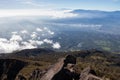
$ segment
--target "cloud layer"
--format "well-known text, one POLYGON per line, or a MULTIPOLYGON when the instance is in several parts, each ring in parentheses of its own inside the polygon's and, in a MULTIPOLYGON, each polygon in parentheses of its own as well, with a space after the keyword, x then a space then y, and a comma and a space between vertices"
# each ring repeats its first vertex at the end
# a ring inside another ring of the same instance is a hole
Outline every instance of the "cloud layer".
POLYGON ((45 44, 50 45, 51 45, 52 48, 57 49, 61 48, 60 43, 58 42, 54 42, 54 41, 49 39, 48 36, 45 35, 53 36, 55 33, 49 29, 45 27, 43 28, 37 28, 34 30, 32 31, 34 32, 30 32, 26 30, 17 31, 11 32, 11 37, 9 39, 5 38, 0 38, 0 53, 8 53, 18 50, 26 49, 37 48, 39 45, 39 47, 45 44))
POLYGON ((20 16, 39 16, 44 17, 42 16, 46 17, 59 18, 65 18, 78 16, 76 15, 78 14, 70 13, 71 10, 49 10, 35 9, 12 9, 14 10, 11 9, 9 10, 0 10, 0 17, 7 17, 20 16))

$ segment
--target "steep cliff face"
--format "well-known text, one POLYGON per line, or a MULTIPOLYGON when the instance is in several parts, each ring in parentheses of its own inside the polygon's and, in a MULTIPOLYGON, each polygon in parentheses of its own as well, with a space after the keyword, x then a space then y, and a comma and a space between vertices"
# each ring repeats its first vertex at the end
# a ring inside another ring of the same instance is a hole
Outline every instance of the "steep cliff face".
POLYGON ((19 60, 13 59, 0 59, 0 80, 13 80, 17 77, 16 76, 19 72, 27 63, 19 60))

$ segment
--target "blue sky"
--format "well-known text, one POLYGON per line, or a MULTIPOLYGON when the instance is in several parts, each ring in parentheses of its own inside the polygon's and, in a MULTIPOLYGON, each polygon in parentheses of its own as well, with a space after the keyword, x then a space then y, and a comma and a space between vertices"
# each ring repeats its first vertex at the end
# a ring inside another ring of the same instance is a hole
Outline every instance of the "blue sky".
POLYGON ((0 9, 80 9, 95 10, 106 10, 104 11, 108 10, 106 11, 116 10, 120 10, 120 0, 0 0, 0 9))

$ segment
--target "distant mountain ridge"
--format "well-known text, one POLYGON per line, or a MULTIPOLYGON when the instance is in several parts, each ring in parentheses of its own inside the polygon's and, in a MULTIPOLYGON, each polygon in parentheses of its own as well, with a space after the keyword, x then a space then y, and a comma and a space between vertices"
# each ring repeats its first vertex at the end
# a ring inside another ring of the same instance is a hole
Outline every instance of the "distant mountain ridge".
POLYGON ((26 49, 18 51, 15 51, 11 53, 6 54, 8 53, 6 53, 0 54, 1 59, 3 56, 3 58, 7 58, 10 57, 8 58, 15 57, 26 57, 37 56, 41 54, 45 54, 54 53, 55 51, 51 49, 45 48, 47 49, 43 48, 36 48, 32 49, 26 49))
POLYGON ((120 17, 120 11, 107 11, 95 10, 85 10, 81 9, 77 9, 70 12, 74 13, 78 13, 77 14, 83 13, 87 13, 90 14, 88 13, 95 14, 102 14, 100 15, 105 14, 106 14, 106 17, 108 15, 110 16, 114 15, 112 16, 116 16, 120 17))

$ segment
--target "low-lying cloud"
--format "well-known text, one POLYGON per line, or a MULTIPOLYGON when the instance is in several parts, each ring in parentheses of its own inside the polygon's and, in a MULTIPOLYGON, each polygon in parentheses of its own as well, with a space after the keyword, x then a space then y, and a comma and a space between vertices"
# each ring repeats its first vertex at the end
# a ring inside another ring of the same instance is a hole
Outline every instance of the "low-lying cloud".
POLYGON ((57 42, 55 43, 54 43, 52 47, 56 49, 57 49, 61 48, 60 44, 57 42))
POLYGON ((53 36, 55 33, 46 27, 42 28, 37 28, 34 30, 32 31, 34 32, 30 32, 26 30, 17 31, 11 32, 11 35, 9 39, 7 38, 0 38, 0 53, 9 53, 17 50, 28 49, 37 48, 45 44, 51 45, 52 48, 57 49, 61 48, 61 46, 59 42, 56 42, 48 38, 50 37, 47 36, 53 36))
POLYGON ((23 16, 39 16, 44 17, 42 16, 46 17, 59 18, 65 18, 74 17, 78 15, 70 12, 72 10, 49 10, 35 9, 14 9, 12 10, 0 10, 0 17, 10 17, 21 16, 25 17, 23 16))

